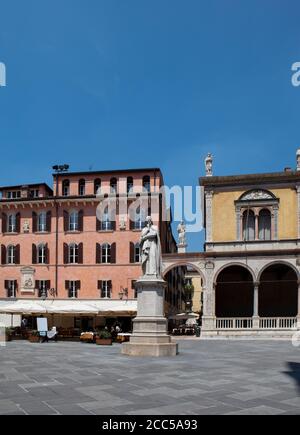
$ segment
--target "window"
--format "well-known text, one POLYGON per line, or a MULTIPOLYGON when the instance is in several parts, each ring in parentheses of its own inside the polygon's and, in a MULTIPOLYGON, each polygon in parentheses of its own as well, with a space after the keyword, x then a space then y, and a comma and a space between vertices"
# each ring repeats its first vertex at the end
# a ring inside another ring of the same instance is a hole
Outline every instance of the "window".
POLYGON ((79 262, 79 252, 78 245, 74 243, 70 245, 69 246, 69 263, 72 264, 78 264, 79 262))
POLYGON ((101 228, 104 231, 112 230, 112 223, 110 219, 110 216, 108 206, 105 209, 102 217, 101 228))
POLYGON ((262 240, 271 240, 271 214, 269 210, 265 209, 264 209, 260 211, 258 219, 259 219, 259 239, 262 240))
POLYGON ((95 195, 99 194, 97 195, 101 194, 101 181, 100 179, 96 179, 94 182, 94 193, 95 195))
POLYGON ((6 194, 6 198, 9 199, 16 199, 21 197, 21 191, 8 191, 6 194))
POLYGON ((29 198, 38 198, 39 196, 39 190, 37 189, 32 189, 34 190, 30 190, 29 196, 31 197, 29 198))
POLYGON ((67 281, 68 289, 68 297, 71 298, 78 298, 78 291, 80 288, 80 281, 76 281, 72 280, 73 281, 67 281))
POLYGON ((85 194, 85 186, 86 184, 84 179, 81 179, 80 181, 79 179, 78 192, 80 196, 84 196, 85 194))
POLYGON ((131 177, 127 177, 127 194, 133 193, 133 178, 131 177))
POLYGON ((40 212, 38 216, 38 231, 41 232, 46 232, 47 230, 47 213, 45 212, 40 212))
POLYGON ((101 250, 101 262, 105 264, 106 263, 110 263, 111 261, 111 246, 108 244, 106 243, 102 245, 101 250))
POLYGON ((143 191, 146 192, 150 192, 151 188, 150 181, 150 176, 144 176, 143 179, 143 191))
POLYGON ((138 295, 138 292, 136 288, 135 287, 136 280, 132 280, 131 282, 131 286, 133 291, 134 297, 134 299, 137 299, 138 295))
POLYGON ((140 208, 142 207, 138 207, 136 210, 135 214, 134 225, 134 229, 138 230, 142 230, 145 224, 145 213, 143 209, 140 208))
POLYGON ((69 180, 64 180, 62 184, 62 195, 65 196, 69 196, 70 190, 70 184, 69 180))
POLYGON ((10 298, 16 298, 17 282, 18 281, 13 280, 9 280, 4 283, 6 284, 5 286, 7 290, 7 297, 10 298))
POLYGON ((253 211, 251 210, 245 210, 243 214, 243 240, 250 241, 255 240, 255 216, 253 211))
POLYGON ((8 217, 7 226, 7 230, 10 234, 11 233, 17 232, 17 219, 15 214, 10 214, 8 217))
POLYGON ((47 248, 45 244, 39 244, 37 250, 37 259, 38 264, 46 264, 47 262, 47 248))
POLYGON ((140 245, 141 244, 137 243, 134 246, 134 261, 135 263, 139 263, 141 262, 141 258, 140 245))
POLYGON ((111 281, 109 281, 105 280, 107 281, 102 281, 101 296, 101 298, 111 298, 111 289, 112 291, 111 281))
POLYGON ((7 249, 7 264, 16 264, 16 247, 12 245, 9 245, 7 249))
POLYGON ((116 194, 117 192, 117 180, 116 178, 112 178, 110 181, 110 193, 112 194, 116 194))
POLYGON ((77 211, 74 211, 69 214, 69 231, 78 231, 79 229, 79 215, 77 211))
POLYGON ((38 285, 38 296, 41 298, 46 298, 48 293, 47 290, 48 290, 47 285, 47 281, 45 280, 39 280, 38 285))

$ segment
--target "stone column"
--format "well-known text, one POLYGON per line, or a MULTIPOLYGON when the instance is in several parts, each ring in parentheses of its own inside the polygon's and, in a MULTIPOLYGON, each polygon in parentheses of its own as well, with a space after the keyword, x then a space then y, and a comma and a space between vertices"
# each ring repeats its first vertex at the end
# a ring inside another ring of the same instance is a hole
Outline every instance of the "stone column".
POLYGON ((300 239, 300 185, 298 185, 296 186, 297 194, 297 219, 298 235, 298 239, 300 239))
POLYGON ((216 331, 216 326, 215 303, 215 286, 213 281, 214 269, 214 263, 208 261, 205 266, 205 272, 206 284, 204 287, 203 304, 203 308, 202 327, 203 335, 205 335, 205 331, 212 331, 210 332, 216 331))
POLYGON ((129 343, 122 344, 122 354, 133 356, 176 356, 178 353, 178 345, 171 342, 171 338, 167 333, 167 320, 164 315, 164 298, 166 283, 164 280, 159 278, 151 279, 143 277, 134 283, 138 293, 138 303, 137 316, 133 321, 133 333, 129 343))
POLYGON ((300 326, 300 281, 298 281, 298 301, 297 316, 297 324, 299 328, 300 326))
POLYGON ((209 243, 213 241, 212 238, 212 222, 213 216, 212 212, 213 192, 214 191, 206 191, 205 194, 206 215, 206 242, 209 243))
POLYGON ((258 309, 259 301, 259 282, 254 282, 254 293, 253 312, 253 329, 259 329, 259 313, 258 309))

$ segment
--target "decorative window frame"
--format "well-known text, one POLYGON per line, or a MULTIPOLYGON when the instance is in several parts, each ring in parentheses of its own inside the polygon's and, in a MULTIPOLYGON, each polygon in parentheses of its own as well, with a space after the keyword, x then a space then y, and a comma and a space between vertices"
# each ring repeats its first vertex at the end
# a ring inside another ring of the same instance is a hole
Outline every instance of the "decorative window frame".
POLYGON ((258 220, 259 214, 261 210, 266 209, 270 211, 271 215, 271 240, 278 240, 278 221, 279 199, 271 192, 265 189, 252 189, 243 193, 238 200, 235 201, 236 225, 236 235, 238 241, 243 241, 243 215, 244 211, 248 210, 252 210, 254 212, 256 225, 255 232, 255 241, 263 241, 258 238, 258 220))

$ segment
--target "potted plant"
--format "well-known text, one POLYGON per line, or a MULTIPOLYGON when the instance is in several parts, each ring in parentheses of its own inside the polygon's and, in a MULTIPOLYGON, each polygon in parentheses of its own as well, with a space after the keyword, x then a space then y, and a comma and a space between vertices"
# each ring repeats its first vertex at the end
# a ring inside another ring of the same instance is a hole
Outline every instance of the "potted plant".
POLYGON ((32 330, 29 335, 29 338, 28 338, 31 343, 39 343, 40 339, 39 332, 36 330, 32 330))
POLYGON ((9 327, 6 327, 5 330, 5 341, 10 341, 12 340, 13 328, 9 327))
POLYGON ((96 344, 99 345, 112 345, 112 337, 111 333, 107 330, 103 329, 98 332, 96 338, 96 344))

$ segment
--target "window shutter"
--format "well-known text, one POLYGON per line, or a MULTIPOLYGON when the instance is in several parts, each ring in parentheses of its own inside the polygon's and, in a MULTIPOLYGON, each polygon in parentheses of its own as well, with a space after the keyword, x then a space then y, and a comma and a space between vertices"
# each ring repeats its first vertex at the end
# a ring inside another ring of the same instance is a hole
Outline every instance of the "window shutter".
POLYGON ((37 246, 34 244, 32 244, 32 264, 36 264, 37 262, 37 246))
POLYGON ((98 290, 100 290, 101 292, 102 288, 102 280, 98 280, 98 290))
POLYGON ((64 243, 63 247, 64 246, 63 252, 64 250, 64 264, 68 264, 69 262, 69 249, 68 244, 64 243))
POLYGON ((4 213, 2 213, 2 233, 6 233, 7 231, 7 215, 4 213))
POLYGON ((111 229, 114 231, 116 231, 116 221, 114 217, 114 220, 111 221, 111 229))
POLYGON ((46 243, 45 246, 45 263, 48 264, 49 264, 49 252, 48 243, 46 243))
POLYGON ((101 254, 101 244, 97 243, 96 244, 96 264, 101 264, 102 257, 101 254))
POLYGON ((65 289, 68 290, 70 289, 70 282, 71 281, 67 280, 65 282, 65 289))
POLYGON ((6 247, 7 246, 3 245, 1 247, 1 264, 4 265, 6 264, 6 259, 7 261, 6 254, 6 247))
POLYGON ((83 229, 83 214, 84 216, 83 210, 80 210, 78 214, 78 223, 79 231, 81 231, 82 233, 83 229))
POLYGON ((35 289, 38 290, 40 289, 40 280, 35 280, 35 289))
POLYGON ((16 216, 16 232, 19 233, 20 233, 20 217, 21 219, 20 213, 17 213, 16 216))
POLYGON ((135 246, 133 242, 130 242, 130 263, 135 263, 135 246))
POLYGON ((133 220, 131 218, 130 220, 130 230, 133 230, 134 228, 134 224, 135 224, 133 220))
POLYGON ((64 210, 63 214, 64 216, 64 230, 66 233, 69 229, 69 214, 68 212, 64 210))
POLYGON ((51 221, 52 215, 51 211, 49 211, 47 212, 46 221, 46 230, 49 232, 51 232, 51 221))
POLYGON ((80 243, 78 246, 78 262, 79 264, 83 264, 83 243, 80 243))
POLYGON ((108 282, 109 293, 109 297, 112 298, 112 282, 110 279, 108 282))
POLYGON ((19 291, 18 290, 18 281, 16 280, 14 280, 15 292, 19 291))
POLYGON ((49 290, 50 290, 51 286, 51 281, 50 280, 46 280, 46 289, 49 290))
POLYGON ((101 222, 96 215, 96 231, 100 231, 101 229, 101 222))
POLYGON ((32 214, 32 231, 33 233, 37 232, 37 214, 38 213, 34 212, 32 214))
POLYGON ((111 246, 111 264, 115 264, 116 262, 116 243, 112 243, 111 246))
POLYGON ((20 263, 20 245, 18 245, 20 244, 16 245, 15 250, 15 264, 19 265, 20 263))
POLYGON ((81 282, 82 281, 78 280, 76 282, 76 289, 79 290, 81 289, 81 282))
POLYGON ((5 289, 8 290, 9 288, 9 281, 7 280, 5 280, 4 284, 5 282, 5 289))

